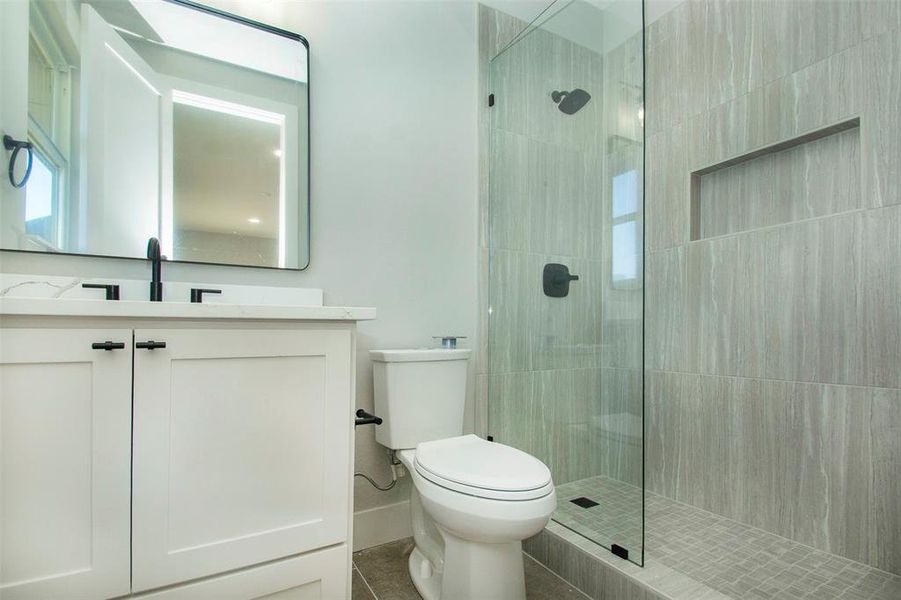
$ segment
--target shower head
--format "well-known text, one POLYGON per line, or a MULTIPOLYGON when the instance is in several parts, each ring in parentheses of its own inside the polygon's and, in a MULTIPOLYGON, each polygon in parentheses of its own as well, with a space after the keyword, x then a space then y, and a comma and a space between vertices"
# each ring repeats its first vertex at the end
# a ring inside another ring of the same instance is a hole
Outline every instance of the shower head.
POLYGON ((577 112, 586 105, 591 98, 590 94, 582 89, 577 88, 571 91, 555 91, 551 93, 552 100, 557 104, 560 111, 566 114, 571 115, 577 112))

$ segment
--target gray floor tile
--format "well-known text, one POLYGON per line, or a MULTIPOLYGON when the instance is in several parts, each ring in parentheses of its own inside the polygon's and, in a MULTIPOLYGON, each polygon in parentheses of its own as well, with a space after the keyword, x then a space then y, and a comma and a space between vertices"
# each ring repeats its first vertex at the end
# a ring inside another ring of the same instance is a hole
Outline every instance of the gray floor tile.
POLYGON ((375 593, 379 600, 421 600, 413 584, 408 571, 408 557, 413 548, 413 542, 411 538, 407 538, 354 553, 353 559, 360 573, 375 593))
POLYGON ((375 596, 373 595, 364 579, 356 568, 354 568, 352 574, 352 600, 376 600, 375 596))

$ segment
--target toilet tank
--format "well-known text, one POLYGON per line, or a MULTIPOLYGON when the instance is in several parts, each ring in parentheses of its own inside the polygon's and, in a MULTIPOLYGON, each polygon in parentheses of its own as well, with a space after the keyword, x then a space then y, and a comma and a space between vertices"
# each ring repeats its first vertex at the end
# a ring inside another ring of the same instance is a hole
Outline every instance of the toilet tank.
POLYGON ((462 435, 467 376, 467 361, 471 353, 470 349, 418 349, 414 350, 374 350, 370 352, 373 367, 374 389, 374 413, 383 419, 383 423, 376 427, 376 441, 382 445, 395 450, 415 448, 417 443, 462 435))

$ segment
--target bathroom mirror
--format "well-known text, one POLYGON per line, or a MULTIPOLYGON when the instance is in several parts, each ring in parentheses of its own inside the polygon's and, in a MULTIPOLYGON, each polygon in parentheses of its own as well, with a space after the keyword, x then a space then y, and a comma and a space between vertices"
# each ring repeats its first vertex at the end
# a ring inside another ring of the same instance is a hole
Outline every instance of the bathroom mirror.
POLYGON ((167 260, 303 270, 309 263, 309 47, 303 36, 256 23, 184 0, 3 0, 0 4, 0 39, 4 40, 0 61, 0 129, 6 140, 0 189, 0 247, 8 250, 144 258, 149 237, 158 237, 167 260))

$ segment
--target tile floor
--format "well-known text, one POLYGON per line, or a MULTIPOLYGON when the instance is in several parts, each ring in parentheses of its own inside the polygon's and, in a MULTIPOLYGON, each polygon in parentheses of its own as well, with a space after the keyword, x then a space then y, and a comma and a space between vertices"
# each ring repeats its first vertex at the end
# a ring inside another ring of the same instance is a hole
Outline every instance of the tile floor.
MULTIPOLYGON (((387 544, 355 552, 353 558, 352 600, 421 600, 410 578, 407 568, 408 557, 413 548, 413 540, 408 538, 387 544)), ((549 570, 529 557, 525 555, 525 570, 527 594, 527 600, 587 600, 587 597, 549 570)))
MULTIPOLYGON (((731 599, 808 599, 901 600, 901 577, 779 536, 652 493, 646 493, 645 565, 655 562, 682 573, 731 599)), ((589 538, 637 543, 634 518, 640 511, 640 489, 611 479, 597 477, 558 486, 558 509, 553 518, 568 528, 589 538), (586 497, 598 501, 600 505, 585 509, 568 501, 577 497, 586 497)))

